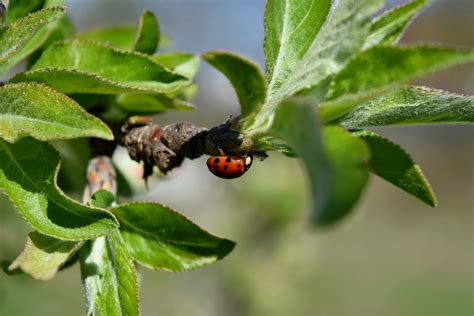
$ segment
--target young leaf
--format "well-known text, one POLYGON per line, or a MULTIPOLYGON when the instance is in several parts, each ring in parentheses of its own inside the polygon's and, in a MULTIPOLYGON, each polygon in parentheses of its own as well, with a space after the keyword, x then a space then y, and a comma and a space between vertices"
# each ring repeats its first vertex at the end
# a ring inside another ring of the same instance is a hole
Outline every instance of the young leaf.
POLYGON ((200 65, 200 57, 190 53, 182 52, 173 52, 171 53, 165 53, 151 56, 153 59, 162 65, 170 69, 174 72, 182 75, 192 80, 196 75, 199 69, 200 65))
POLYGON ((157 50, 160 37, 160 33, 158 21, 154 13, 150 11, 145 10, 140 18, 138 29, 135 41, 133 50, 147 54, 153 54, 157 50))
POLYGON ((329 194, 329 188, 327 184, 330 177, 330 166, 325 156, 321 128, 321 124, 312 105, 303 103, 296 100, 290 100, 280 105, 276 113, 273 125, 268 134, 273 137, 280 139, 288 143, 291 147, 301 159, 307 171, 311 188, 311 192, 312 207, 311 218, 316 224, 321 214, 321 212, 325 210, 329 194))
POLYGON ((380 44, 389 44, 396 43, 401 37, 410 23, 416 16, 429 2, 429 0, 413 0, 413 1, 406 3, 386 12, 371 23, 370 33, 365 42, 363 49, 367 49, 380 44))
POLYGON ((26 138, 14 144, 9 144, 0 140, 0 190, 7 195, 10 200, 27 222, 42 234, 66 240, 77 240, 94 238, 105 235, 117 228, 117 224, 113 215, 105 210, 83 205, 65 196, 56 185, 56 179, 60 161, 58 152, 49 144, 40 142, 30 138, 26 138))
MULTIPOLYGON (((77 35, 77 38, 85 40, 91 40, 103 43, 114 47, 119 49, 126 50, 133 50, 136 40, 138 30, 136 26, 130 25, 124 25, 118 26, 90 29, 84 32, 77 35)), ((170 47, 172 44, 172 40, 160 33, 159 44, 160 47, 170 47)))
POLYGON ((44 85, 35 83, 21 83, 17 84, 8 84, 0 88, 0 137, 9 142, 15 142, 23 137, 30 136, 43 141, 57 139, 65 139, 83 137, 96 137, 110 140, 113 139, 113 134, 107 126, 93 115, 89 114, 80 107, 76 102, 62 94, 44 85))
POLYGON ((122 94, 118 95, 115 101, 115 105, 125 112, 137 114, 151 114, 160 113, 169 110, 188 111, 192 111, 196 108, 191 103, 178 99, 174 99, 167 97, 163 95, 131 94, 122 94))
POLYGON ((36 231, 29 234, 23 251, 7 269, 11 272, 18 270, 37 280, 46 281, 52 279, 60 268, 70 259, 83 244, 83 241, 66 241, 43 235, 36 231))
POLYGON ((313 224, 322 226, 333 223, 346 215, 357 201, 366 183, 368 176, 366 165, 368 161, 369 153, 367 146, 361 141, 340 128, 332 127, 325 128, 321 134, 319 119, 318 121, 312 105, 303 105, 293 100, 283 104, 278 108, 272 128, 269 134, 287 142, 301 158, 307 169, 311 185, 312 210, 311 217, 313 224))
POLYGON ((474 97, 459 95, 440 90, 421 87, 403 87, 393 92, 373 100, 364 104, 345 116, 340 120, 339 124, 347 128, 358 128, 366 126, 405 125, 411 124, 460 123, 474 122, 474 97))
POLYGON ((360 139, 354 137, 348 132, 338 127, 326 127, 324 130, 324 146, 326 155, 331 167, 330 173, 331 177, 329 182, 330 192, 327 205, 319 212, 320 216, 315 219, 317 224, 322 225, 331 224, 339 220, 348 214, 358 200, 368 180, 368 165, 370 157, 370 152, 366 143, 360 139))
POLYGON ((348 94, 355 94, 379 89, 383 89, 387 86, 402 83, 428 74, 437 71, 461 64, 474 61, 474 52, 458 50, 447 48, 428 46, 400 47, 393 46, 377 46, 361 53, 336 75, 333 81, 328 95, 328 99, 333 99, 348 94))
POLYGON ((106 209, 110 207, 115 201, 115 197, 113 193, 104 189, 102 189, 94 193, 90 200, 90 204, 96 207, 106 209))
POLYGON ((117 217, 121 225, 121 233, 128 250, 135 261, 149 268, 170 271, 181 271, 198 268, 212 263, 222 258, 232 251, 235 245, 232 241, 214 236, 205 231, 180 214, 167 207, 154 203, 141 202, 122 205, 110 209, 117 217))
POLYGON ((20 19, 7 27, 0 30, 0 71, 5 72, 15 63, 29 54, 45 41, 47 36, 48 31, 43 29, 46 25, 61 18, 65 12, 65 7, 50 7, 34 13, 20 19))
POLYGON ((273 117, 279 104, 289 97, 303 90, 308 89, 317 85, 344 67, 348 62, 361 48, 368 32, 370 17, 383 5, 383 0, 347 0, 337 2, 327 21, 320 31, 316 39, 307 50, 305 54, 293 65, 290 72, 279 80, 277 85, 272 84, 266 101, 255 117, 243 122, 242 132, 252 137, 264 133, 271 127, 273 117))
POLYGON ((331 121, 340 117, 366 101, 377 97, 397 87, 410 80, 426 75, 430 73, 474 60, 474 52, 455 50, 447 48, 425 46, 413 47, 381 46, 377 46, 361 53, 354 59, 340 72, 334 77, 326 98, 327 102, 320 104, 320 111, 325 121, 331 121))
POLYGON ((130 25, 125 25, 121 26, 117 26, 101 28, 91 29, 85 31, 85 32, 76 35, 78 39, 95 41, 96 42, 100 42, 114 47, 118 49, 127 50, 133 50, 134 45, 136 38, 137 29, 136 26, 130 25))
POLYGON ((264 47, 266 60, 267 76, 270 81, 270 90, 278 89, 291 73, 293 73, 297 64, 307 52, 328 16, 332 2, 331 0, 268 0, 265 12, 265 36, 264 47))
POLYGON ((353 134, 364 140, 368 145, 371 151, 370 167, 372 172, 410 194, 416 197, 431 206, 436 206, 436 197, 427 179, 426 179, 419 166, 414 163, 412 159, 402 148, 388 140, 370 131, 360 131, 353 134))
MULTIPOLYGON (((210 64, 220 71, 227 77, 234 87, 240 102, 241 108, 241 115, 244 118, 258 111, 265 100, 267 88, 266 80, 259 67, 247 59, 233 53, 222 51, 211 51, 203 55, 203 58, 210 64)), ((268 3, 274 2, 273 0, 268 3)))
POLYGON ((149 56, 135 52, 119 50, 96 43, 77 40, 54 43, 46 50, 32 68, 32 70, 16 75, 10 82, 33 81, 44 83, 65 93, 100 93, 104 94, 127 93, 170 93, 190 84, 190 80, 184 76, 174 73, 156 62, 149 56))
POLYGON ((136 273, 134 264, 128 252, 118 231, 116 230, 106 237, 97 238, 96 240, 87 242, 80 251, 81 274, 86 295, 87 305, 87 315, 139 315, 138 289, 136 273))

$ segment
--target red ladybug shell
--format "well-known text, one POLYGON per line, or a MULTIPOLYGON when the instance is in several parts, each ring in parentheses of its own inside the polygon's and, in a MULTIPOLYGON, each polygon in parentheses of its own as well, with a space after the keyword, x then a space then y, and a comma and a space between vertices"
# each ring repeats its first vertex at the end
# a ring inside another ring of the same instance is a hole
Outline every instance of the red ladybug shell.
POLYGON ((251 156, 213 156, 208 159, 207 162, 208 169, 215 175, 218 177, 226 179, 232 179, 237 178, 241 176, 249 169, 251 165, 253 160, 251 156))

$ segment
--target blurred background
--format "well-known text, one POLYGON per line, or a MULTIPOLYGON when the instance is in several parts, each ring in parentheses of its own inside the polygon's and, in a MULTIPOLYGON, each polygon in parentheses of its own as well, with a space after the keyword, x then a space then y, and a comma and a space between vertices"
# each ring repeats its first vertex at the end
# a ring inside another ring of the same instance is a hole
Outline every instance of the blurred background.
MULTIPOLYGON (((209 231, 237 242, 237 248, 223 261, 200 270, 176 274, 140 269, 142 315, 436 315, 474 315, 474 218, 474 128, 465 126, 386 127, 377 131, 407 149, 429 178, 438 196, 439 206, 432 209, 374 176, 353 213, 341 223, 327 230, 316 231, 307 224, 308 186, 299 162, 274 153, 263 163, 257 161, 245 177, 232 181, 218 179, 208 172, 204 158, 187 162, 169 177, 154 180, 147 192, 139 181, 136 186, 137 199, 157 200, 184 213, 209 231)), ((174 49, 199 53, 214 49, 227 49, 241 53, 264 65, 262 45, 264 0, 96 0, 69 0, 69 11, 78 30, 114 24, 135 23, 143 9, 151 9, 158 14, 162 31, 176 42, 174 49)), ((0 315, 83 315, 85 310, 78 265, 57 275, 54 280, 44 283, 21 276, 9 277, 0 271, 0 315)), ((437 0, 419 16, 403 38, 403 42, 438 42, 472 49, 474 45, 474 0, 437 0)), ((156 118, 160 124, 188 120, 200 126, 214 126, 239 111, 236 97, 229 82, 210 66, 203 64, 197 80, 200 89, 194 102, 199 108, 193 113, 170 113, 156 118)), ((13 259, 23 249, 25 237, 30 230, 2 195, 0 199, 0 260, 13 259)), ((470 64, 437 74, 416 83, 468 94, 474 93, 474 67, 470 64)), ((113 158, 124 171, 140 174, 139 166, 129 161, 122 151, 113 158)), ((387 1, 392 6, 404 1, 387 1)))

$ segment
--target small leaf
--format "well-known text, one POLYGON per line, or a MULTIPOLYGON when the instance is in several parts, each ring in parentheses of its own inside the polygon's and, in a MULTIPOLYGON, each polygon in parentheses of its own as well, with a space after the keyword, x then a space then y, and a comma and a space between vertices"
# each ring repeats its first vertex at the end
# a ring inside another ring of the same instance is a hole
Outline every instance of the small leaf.
POLYGON ((136 36, 135 42, 133 50, 147 54, 153 54, 157 50, 160 37, 160 33, 158 21, 154 13, 146 9, 141 16, 139 22, 138 30, 136 36))
POLYGON ((244 118, 259 110, 265 100, 267 87, 265 78, 259 67, 252 62, 240 56, 233 53, 222 51, 211 51, 203 55, 204 59, 213 66, 220 71, 227 77, 234 87, 240 102, 241 108, 241 115, 244 118))
POLYGON ((106 209, 110 207, 114 203, 115 199, 115 197, 113 193, 104 189, 102 189, 94 193, 90 200, 90 204, 93 206, 100 208, 106 209))
POLYGON ((80 39, 85 40, 89 40, 106 44, 114 47, 118 49, 127 50, 132 50, 134 46, 135 39, 137 31, 137 27, 132 25, 117 26, 101 28, 91 29, 85 31, 85 32, 75 35, 80 39))
POLYGON ((70 259, 83 244, 83 241, 66 241, 43 235, 36 231, 29 234, 23 251, 8 268, 10 272, 18 270, 37 280, 46 281, 52 279, 60 268, 70 259))
POLYGON ((366 126, 407 125, 411 124, 462 123, 474 122, 474 97, 470 96, 464 96, 451 93, 445 91, 421 87, 403 87, 379 98, 370 101, 357 108, 352 112, 343 117, 339 124, 347 128, 358 128, 366 126))
POLYGON ((46 31, 42 29, 48 24, 59 19, 65 14, 65 7, 50 7, 34 13, 20 19, 7 27, 0 30, 0 70, 5 71, 11 67, 13 62, 16 62, 30 53, 41 43, 45 40, 44 36, 46 31), (41 30, 43 33, 35 37, 41 30), (29 44, 32 39, 33 39, 33 43, 29 44), (15 56, 19 53, 21 56, 15 56), (26 45, 28 48, 24 49, 26 45))
MULTIPOLYGON (((119 49, 128 50, 133 50, 135 44, 137 31, 137 26, 131 25, 126 25, 122 26, 117 26, 100 28, 90 29, 84 32, 77 35, 77 38, 85 40, 91 40, 103 43, 114 47, 119 49)), ((168 47, 172 46, 172 40, 160 33, 159 47, 168 47)))
POLYGON ((458 50, 447 48, 428 46, 401 47, 393 46, 377 46, 361 53, 354 59, 340 72, 335 76, 328 95, 328 99, 333 99, 348 94, 355 94, 379 89, 383 89, 390 85, 400 84, 431 73, 457 65, 469 62, 474 60, 474 52, 458 50))
POLYGON ((26 136, 31 136, 40 140, 67 139, 81 137, 96 137, 110 140, 113 139, 113 134, 107 126, 94 116, 86 112, 75 102, 64 95, 44 85, 33 83, 21 83, 17 84, 8 84, 0 88, 0 137, 10 142, 14 142, 26 136))
MULTIPOLYGON (((254 137, 264 133, 270 128, 277 108, 284 100, 302 91, 318 85, 342 69, 361 48, 368 33, 370 17, 382 6, 384 0, 347 0, 345 1, 337 1, 326 22, 318 34, 316 39, 301 58, 293 59, 294 63, 291 67, 291 72, 278 80, 278 84, 272 84, 265 103, 257 114, 242 123, 242 130, 248 137, 254 137)), ((303 42, 299 48, 306 47, 303 42)), ((328 1, 319 1, 323 3, 328 1)))
POLYGON ((184 76, 192 80, 196 75, 199 69, 200 65, 200 60, 199 56, 190 53, 182 52, 173 52, 171 53, 165 53, 152 56, 153 59, 162 65, 170 69, 174 72, 184 76))
POLYGON ((310 48, 316 36, 327 19, 331 6, 332 0, 268 0, 265 12, 265 36, 264 47, 266 60, 267 76, 270 81, 270 90, 278 89, 294 71, 296 66, 310 48))
POLYGON ((316 225, 322 226, 333 223, 347 215, 359 198, 362 191, 366 184, 368 177, 367 165, 369 154, 367 145, 344 130, 336 127, 327 127, 321 133, 320 124, 312 105, 303 103, 297 100, 291 100, 281 105, 278 109, 270 134, 287 142, 301 158, 307 170, 311 185, 312 210, 311 215, 312 222, 316 225))
POLYGON ((87 304, 87 315, 139 315, 138 289, 136 272, 134 264, 117 229, 106 237, 101 237, 93 241, 87 242, 80 252, 81 273, 84 287, 87 304))
POLYGON ((117 96, 115 103, 120 109, 128 113, 141 114, 151 114, 160 113, 169 110, 188 111, 192 111, 196 108, 192 104, 182 100, 178 99, 172 99, 163 95, 129 94, 122 94, 117 96))
POLYGON ((121 225, 121 233, 128 250, 135 261, 149 268, 170 271, 181 271, 198 268, 212 263, 222 258, 232 251, 235 245, 232 241, 220 238, 210 234, 202 229, 180 214, 167 207, 154 203, 141 202, 122 205, 110 209, 117 217, 121 225))
POLYGON ((117 228, 114 216, 105 210, 86 206, 79 203, 65 196, 56 185, 56 181, 60 160, 57 151, 49 144, 40 142, 30 138, 26 138, 14 144, 9 144, 0 140, 0 190, 5 194, 27 222, 42 234, 66 240, 77 240, 94 238, 105 235, 117 228))
POLYGON ((415 0, 394 8, 386 12, 371 23, 370 33, 365 42, 364 49, 368 49, 379 44, 389 44, 396 43, 401 37, 410 23, 416 16, 429 2, 429 0, 415 0))
POLYGON ((311 188, 311 196, 312 204, 311 219, 316 223, 325 207, 329 194, 329 189, 327 183, 330 176, 330 167, 324 153, 321 124, 312 105, 296 100, 291 100, 282 104, 278 109, 271 130, 267 133, 271 136, 282 140, 288 143, 301 159, 307 171, 311 188))
POLYGON ((371 156, 370 163, 371 171, 382 178, 421 200, 431 206, 436 206, 436 197, 427 179, 426 179, 419 166, 414 163, 412 159, 402 148, 388 140, 370 131, 360 131, 353 134, 364 140, 370 148, 371 152, 371 156))
POLYGON ((10 82, 29 81, 34 81, 46 84, 64 93, 90 93, 109 94, 133 92, 138 93, 171 93, 190 84, 190 80, 165 68, 146 55, 139 53, 119 50, 96 43, 77 40, 54 43, 46 50, 32 68, 32 70, 16 75, 10 82))
POLYGON ((326 127, 324 130, 324 144, 326 156, 330 164, 331 168, 330 173, 331 177, 328 184, 330 187, 330 193, 327 204, 319 213, 320 215, 315 219, 317 224, 322 225, 331 224, 345 217, 354 206, 359 199, 361 194, 367 183, 368 177, 368 165, 370 157, 370 152, 366 143, 360 139, 354 137, 348 132, 338 127, 326 127))

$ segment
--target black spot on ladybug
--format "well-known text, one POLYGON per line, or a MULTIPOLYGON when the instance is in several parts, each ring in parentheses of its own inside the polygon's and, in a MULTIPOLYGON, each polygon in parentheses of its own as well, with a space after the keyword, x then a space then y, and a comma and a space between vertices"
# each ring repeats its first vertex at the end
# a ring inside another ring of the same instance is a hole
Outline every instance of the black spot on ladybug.
POLYGON ((231 157, 227 157, 226 160, 226 162, 229 162, 227 163, 231 162, 232 158, 231 160, 231 157))
POLYGON ((226 165, 222 168, 225 170, 229 169, 228 168, 228 165, 226 165))
POLYGON ((236 166, 241 167, 241 164, 240 163, 236 166))
POLYGON ((214 160, 214 164, 218 164, 220 161, 220 159, 219 158, 215 158, 214 160))

